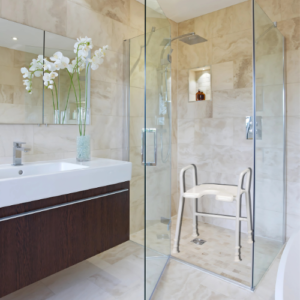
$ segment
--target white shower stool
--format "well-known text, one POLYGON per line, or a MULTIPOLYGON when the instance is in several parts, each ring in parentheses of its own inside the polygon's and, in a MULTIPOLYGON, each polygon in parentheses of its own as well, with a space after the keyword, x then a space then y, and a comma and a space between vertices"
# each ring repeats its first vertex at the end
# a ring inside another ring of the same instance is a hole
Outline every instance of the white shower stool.
POLYGON ((179 244, 184 202, 186 198, 190 199, 194 199, 193 204, 193 237, 199 236, 198 229, 197 216, 222 218, 236 220, 235 245, 235 261, 241 261, 240 250, 241 245, 240 240, 240 221, 247 221, 248 227, 248 244, 253 242, 252 232, 250 188, 251 184, 251 169, 249 168, 245 170, 240 174, 238 186, 234 185, 212 184, 205 184, 197 185, 197 169, 195 165, 189 165, 180 171, 180 195, 176 229, 173 249, 173 253, 179 253, 179 244), (215 195, 215 199, 220 201, 231 202, 236 201, 237 203, 236 216, 206 213, 197 211, 197 199, 199 199, 205 195, 215 195), (194 169, 193 178, 193 188, 186 191, 185 182, 185 172, 189 169, 194 169), (243 193, 245 195, 246 203, 247 217, 241 217, 241 202, 243 193), (244 177, 248 174, 247 181, 244 177), (242 187, 245 180, 245 188, 242 187))

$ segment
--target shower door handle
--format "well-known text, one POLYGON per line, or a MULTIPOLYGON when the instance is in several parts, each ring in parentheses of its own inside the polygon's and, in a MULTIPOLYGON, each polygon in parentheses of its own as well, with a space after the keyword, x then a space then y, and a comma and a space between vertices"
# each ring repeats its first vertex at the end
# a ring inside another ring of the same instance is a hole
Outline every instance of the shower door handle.
POLYGON ((156 166, 157 164, 157 133, 156 128, 143 128, 142 131, 141 138, 142 142, 141 149, 141 163, 142 165, 151 166, 156 166), (145 150, 146 138, 147 134, 153 134, 153 147, 154 161, 148 162, 146 160, 146 148, 145 150))

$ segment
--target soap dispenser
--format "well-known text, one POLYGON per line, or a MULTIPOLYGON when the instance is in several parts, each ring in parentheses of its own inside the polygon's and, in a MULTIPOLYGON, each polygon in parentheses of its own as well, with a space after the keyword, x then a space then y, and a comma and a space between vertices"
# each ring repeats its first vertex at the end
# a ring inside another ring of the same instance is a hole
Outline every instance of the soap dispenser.
POLYGON ((200 91, 200 88, 196 94, 196 101, 200 101, 205 100, 205 94, 204 93, 200 91))

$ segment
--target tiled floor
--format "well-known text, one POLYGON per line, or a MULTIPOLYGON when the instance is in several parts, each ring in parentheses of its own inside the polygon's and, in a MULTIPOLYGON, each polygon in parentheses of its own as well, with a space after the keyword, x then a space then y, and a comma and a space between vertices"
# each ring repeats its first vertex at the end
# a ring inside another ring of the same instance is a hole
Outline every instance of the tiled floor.
POLYGON ((144 248, 133 242, 127 242, 82 262, 31 285, 2 298, 4 300, 43 300, 47 299, 54 300, 105 300, 120 299, 124 300, 143 299, 144 287, 144 248))
POLYGON ((276 258, 272 265, 259 284, 254 292, 247 290, 203 272, 174 260, 170 261, 153 296, 152 300, 204 300, 274 300, 274 295, 277 271, 279 263, 279 258, 276 258))
MULTIPOLYGON (((252 244, 247 244, 247 235, 243 233, 241 235, 242 248, 241 249, 241 255, 242 261, 238 262, 234 262, 235 233, 233 230, 227 229, 209 224, 199 222, 198 228, 199 232, 199 237, 207 242, 200 246, 196 245, 190 241, 193 241, 192 232, 192 219, 183 219, 180 244, 180 253, 171 253, 174 257, 194 265, 236 281, 247 286, 251 286, 252 244)), ((277 254, 280 250, 282 246, 280 242, 257 237, 255 250, 256 264, 255 274, 256 278, 261 278, 277 254)), ((158 236, 161 232, 170 236, 170 231, 167 231, 167 226, 161 223, 157 223, 151 226, 147 230, 147 247, 155 250, 161 253, 168 253, 172 247, 176 228, 176 216, 172 217, 171 240, 167 239, 159 239, 158 236)), ((144 230, 131 235, 131 240, 140 244, 144 244, 144 230)))
MULTIPOLYGON (((144 273, 143 247, 133 242, 127 242, 40 281, 1 299, 8 300, 43 300, 47 299, 54 300, 114 300, 143 300, 144 282, 143 271, 144 273)), ((274 299, 274 291, 276 274, 279 262, 279 258, 277 258, 263 279, 254 293, 227 282, 182 263, 171 259, 153 296, 152 300, 214 300, 212 299, 225 300, 269 300, 274 299)), ((147 264, 149 273, 148 284, 154 286, 157 279, 157 268, 161 270, 162 256, 158 257, 153 253, 148 253, 147 257, 151 257, 147 264)))

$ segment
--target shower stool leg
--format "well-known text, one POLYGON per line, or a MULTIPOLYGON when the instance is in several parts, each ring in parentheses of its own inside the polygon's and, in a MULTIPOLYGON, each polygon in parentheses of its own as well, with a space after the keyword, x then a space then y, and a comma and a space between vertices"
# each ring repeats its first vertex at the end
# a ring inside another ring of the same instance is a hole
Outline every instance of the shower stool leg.
POLYGON ((237 262, 241 261, 240 254, 240 211, 241 195, 239 194, 236 200, 237 204, 236 213, 236 220, 235 245, 235 261, 237 262))
POLYGON ((197 203, 198 199, 196 199, 198 198, 194 199, 193 204, 193 232, 192 236, 195 238, 199 236, 198 231, 198 226, 197 217, 196 212, 197 214, 197 203))
POLYGON ((251 213, 251 209, 250 194, 251 193, 247 192, 245 194, 246 201, 247 213, 247 218, 248 234, 248 242, 249 244, 253 243, 253 237, 252 226, 251 213))
POLYGON ((177 219, 176 230, 175 235, 173 248, 172 253, 179 253, 179 238, 181 229, 182 221, 183 207, 184 201, 184 197, 182 196, 180 196, 179 202, 179 206, 177 219))

